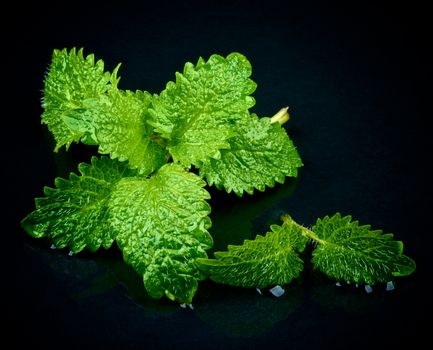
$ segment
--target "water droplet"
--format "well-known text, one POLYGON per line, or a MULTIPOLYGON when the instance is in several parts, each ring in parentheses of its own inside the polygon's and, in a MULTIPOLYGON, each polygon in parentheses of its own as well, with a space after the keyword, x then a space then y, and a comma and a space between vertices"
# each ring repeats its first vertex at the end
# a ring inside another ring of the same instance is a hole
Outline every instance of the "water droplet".
POLYGON ((285 292, 285 290, 280 286, 278 285, 274 287, 269 290, 274 296, 278 297, 282 296, 285 292))
POLYGON ((390 282, 387 282, 386 289, 386 291, 390 291, 395 289, 395 287, 392 281, 388 281, 390 282))
POLYGON ((336 282, 336 284, 335 284, 337 287, 341 287, 341 283, 340 282, 336 282))
POLYGON ((194 308, 192 304, 189 304, 183 303, 179 305, 181 306, 180 307, 184 309, 187 307, 188 307, 192 310, 194 310, 194 308))
POLYGON ((260 289, 258 288, 256 288, 257 293, 261 295, 263 295, 260 289))
POLYGON ((371 286, 369 285, 365 285, 365 287, 364 287, 366 292, 369 294, 373 292, 373 290, 371 286))

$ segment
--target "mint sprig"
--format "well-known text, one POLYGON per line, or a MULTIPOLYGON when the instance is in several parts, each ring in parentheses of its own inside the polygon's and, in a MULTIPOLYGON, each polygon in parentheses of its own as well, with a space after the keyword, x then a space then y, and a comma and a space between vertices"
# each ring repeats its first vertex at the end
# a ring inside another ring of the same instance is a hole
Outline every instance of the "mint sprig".
POLYGON ((298 277, 303 268, 303 262, 297 254, 304 250, 308 242, 314 242, 312 257, 313 267, 321 271, 334 280, 350 283, 370 285, 392 281, 396 276, 407 276, 415 271, 416 265, 414 261, 403 254, 403 242, 395 241, 392 234, 383 234, 381 230, 371 230, 369 225, 361 226, 349 216, 343 217, 338 213, 331 217, 326 216, 322 219, 318 219, 316 224, 311 230, 298 224, 288 215, 283 215, 283 225, 271 225, 272 232, 267 233, 265 237, 258 235, 254 241, 247 240, 240 246, 229 245, 227 251, 214 253, 216 259, 198 259, 199 267, 215 281, 235 286, 263 288, 270 286, 287 284, 294 278, 298 277))
POLYGON ((288 108, 283 108, 271 118, 261 118, 249 112, 256 102, 251 95, 257 86, 251 79, 252 68, 246 57, 238 53, 232 53, 225 57, 213 55, 207 60, 199 58, 196 64, 186 63, 183 71, 158 94, 139 90, 135 92, 119 89, 118 64, 112 72, 106 72, 103 61, 75 49, 54 50, 51 63, 45 80, 42 121, 52 133, 56 142, 55 151, 64 146, 68 150, 72 143, 98 146, 98 153, 106 155, 78 165, 79 174, 71 173, 68 179, 56 178, 54 188, 44 187, 45 197, 35 199, 36 207, 22 222, 23 228, 35 238, 47 237, 57 248, 69 248, 71 252, 78 253, 84 249, 95 251, 101 247, 109 248, 115 241, 123 253, 124 260, 142 276, 144 285, 150 296, 160 298, 164 295, 177 302, 190 304, 197 290, 199 281, 209 277, 217 282, 246 287, 262 287, 289 283, 301 273, 304 264, 299 254, 311 239, 317 243, 312 260, 315 267, 335 279, 359 283, 385 282, 394 276, 406 276, 414 271, 416 263, 402 254, 402 244, 383 234, 338 215, 318 220, 312 232, 286 217, 282 226, 271 226, 271 231, 239 246, 229 246, 228 251, 215 253, 216 259, 209 259, 206 252, 212 245, 209 194, 204 187, 208 184, 240 196, 285 182, 286 177, 296 177, 302 162, 296 149, 282 125, 289 119, 288 108))

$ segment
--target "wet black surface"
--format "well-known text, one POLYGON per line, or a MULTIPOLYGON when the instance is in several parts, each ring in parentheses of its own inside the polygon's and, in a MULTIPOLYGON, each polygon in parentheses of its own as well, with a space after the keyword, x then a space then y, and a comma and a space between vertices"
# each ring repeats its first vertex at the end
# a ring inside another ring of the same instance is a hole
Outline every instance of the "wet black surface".
POLYGON ((12 124, 5 129, 6 150, 4 198, 6 202, 3 258, 6 332, 15 348, 23 344, 48 348, 185 349, 268 349, 272 347, 296 349, 373 348, 404 348, 429 338, 426 323, 432 318, 431 299, 431 133, 427 123, 431 114, 431 44, 427 32, 431 19, 425 9, 374 2, 339 6, 269 1, 165 4, 153 5, 125 1, 120 4, 71 3, 17 8, 11 14, 14 18, 5 46, 13 49, 4 55, 13 109, 4 117, 12 124), (395 280, 395 291, 384 292, 385 286, 375 286, 372 295, 352 286, 335 287, 333 282, 306 267, 300 279, 286 288, 285 296, 277 299, 268 294, 261 296, 254 291, 220 286, 208 281, 201 284, 194 303, 194 310, 180 308, 167 300, 153 300, 146 295, 139 276, 125 264, 117 248, 92 254, 85 253, 70 257, 65 251, 50 250, 49 243, 29 238, 19 226, 19 221, 33 209, 33 197, 41 196, 43 185, 52 185, 55 176, 65 176, 80 161, 87 161, 92 150, 73 145, 69 155, 52 153, 52 140, 45 127, 40 125, 40 100, 44 73, 53 48, 80 47, 104 60, 109 70, 122 61, 120 88, 159 92, 187 62, 216 53, 224 55, 236 51, 246 54, 253 66, 253 78, 257 83, 255 113, 270 116, 282 106, 289 105, 292 117, 286 127, 304 162, 299 178, 262 193, 241 198, 210 189, 215 249, 224 249, 227 243, 236 244, 265 231, 270 223, 277 223, 280 213, 288 212, 300 223, 311 225, 320 216, 337 213, 350 214, 361 222, 394 234, 405 243, 405 252, 417 261, 417 271, 413 276, 395 280))

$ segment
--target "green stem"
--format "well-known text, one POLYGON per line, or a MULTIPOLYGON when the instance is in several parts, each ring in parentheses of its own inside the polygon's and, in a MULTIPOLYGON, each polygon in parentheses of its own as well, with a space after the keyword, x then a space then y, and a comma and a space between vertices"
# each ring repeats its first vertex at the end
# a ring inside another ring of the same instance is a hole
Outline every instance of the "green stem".
POLYGON ((288 112, 288 107, 283 107, 285 108, 281 108, 275 115, 271 117, 271 124, 278 122, 281 125, 285 124, 290 118, 290 116, 288 112))
POLYGON ((326 244, 326 241, 323 240, 318 237, 314 232, 307 228, 299 224, 293 220, 289 214, 284 214, 281 216, 281 220, 289 224, 293 224, 300 228, 303 235, 308 238, 320 244, 326 244))

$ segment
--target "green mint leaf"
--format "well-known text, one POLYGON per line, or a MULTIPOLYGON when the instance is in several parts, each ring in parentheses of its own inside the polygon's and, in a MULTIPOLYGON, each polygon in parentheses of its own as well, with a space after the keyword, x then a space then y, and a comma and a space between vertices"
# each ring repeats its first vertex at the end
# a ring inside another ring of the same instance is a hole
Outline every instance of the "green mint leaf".
MULTIPOLYGON (((158 139, 153 132, 153 128, 145 122, 148 118, 147 112, 151 101, 151 97, 150 93, 138 91, 134 93, 130 91, 113 90, 98 99, 86 101, 86 110, 92 117, 92 121, 85 126, 85 130, 99 146, 98 152, 104 154, 110 154, 111 158, 117 158, 121 161, 127 160, 131 168, 136 168, 140 174, 149 174, 153 172, 163 165, 166 161, 164 145, 158 143, 158 139)), ((77 118, 82 121, 83 114, 80 113, 77 118)))
MULTIPOLYGON (((57 144, 55 148, 56 151, 65 144, 67 149, 72 142, 79 142, 82 138, 86 138, 85 132, 77 125, 72 129, 68 123, 74 123, 68 119, 77 113, 83 113, 87 110, 83 102, 89 99, 97 99, 111 89, 116 89, 118 81, 117 75, 118 65, 112 74, 104 71, 104 62, 101 60, 95 61, 94 55, 83 56, 83 50, 81 49, 77 52, 74 47, 69 53, 66 49, 60 50, 54 50, 51 63, 45 81, 43 104, 45 110, 42 116, 42 122, 45 123, 53 134, 57 144)), ((91 116, 87 115, 83 118, 87 119, 91 116)), ((77 118, 72 117, 76 124, 77 118)), ((89 122, 85 119, 84 123, 89 122)))
POLYGON ((336 280, 351 283, 362 283, 371 284, 390 281, 395 276, 405 276, 413 273, 416 267, 415 262, 403 254, 403 242, 395 241, 392 234, 385 234, 380 230, 371 230, 370 225, 361 226, 349 216, 343 217, 338 213, 331 217, 326 216, 322 219, 318 219, 312 230, 317 237, 318 245, 314 251, 312 261, 315 267, 336 280))
POLYGON ((238 53, 233 53, 224 58, 218 55, 212 55, 207 62, 200 58, 196 66, 187 62, 182 73, 176 73, 176 82, 169 82, 159 96, 155 94, 150 111, 152 118, 151 124, 155 127, 155 130, 168 140, 168 149, 174 161, 188 167, 192 164, 199 166, 201 162, 211 157, 219 158, 221 149, 229 148, 228 139, 234 135, 233 126, 235 122, 247 114, 247 110, 254 105, 255 101, 249 95, 255 90, 256 84, 248 78, 251 74, 251 65, 245 57, 238 53))
POLYGON ((197 289, 198 281, 204 279, 204 275, 200 272, 195 263, 196 258, 207 256, 205 250, 212 246, 212 239, 207 230, 211 224, 209 217, 210 207, 206 201, 210 196, 204 188, 205 182, 198 176, 184 170, 180 165, 171 163, 163 166, 149 179, 124 178, 118 184, 110 202, 110 220, 119 232, 117 236, 117 242, 123 253, 125 261, 133 266, 136 271, 143 276, 144 284, 148 292, 152 297, 159 298, 165 295, 171 299, 184 303, 190 303, 197 289))
POLYGON ((201 270, 210 276, 214 282, 250 288, 264 288, 273 285, 283 285, 288 283, 293 279, 298 277, 303 268, 303 262, 299 257, 296 251, 303 251, 308 240, 303 234, 303 228, 292 220, 285 220, 282 226, 274 225, 271 226, 271 231, 264 236, 257 235, 256 240, 245 240, 243 245, 229 245, 227 251, 214 253, 216 259, 196 259, 201 270))
POLYGON ((297 177, 297 168, 303 166, 297 151, 285 130, 279 123, 271 123, 269 118, 258 118, 255 114, 241 118, 236 125, 237 135, 228 140, 230 148, 222 151, 220 159, 209 159, 203 162, 200 168, 200 175, 206 178, 209 185, 215 185, 220 189, 224 187, 228 193, 233 191, 241 197, 244 191, 252 195, 255 188, 263 192, 266 186, 274 188, 275 182, 283 183, 286 176, 297 177))
POLYGON ((82 50, 72 49, 69 53, 65 50, 59 51, 55 49, 49 72, 45 84, 44 108, 42 119, 53 133, 57 143, 56 150, 63 145, 69 146, 73 141, 77 142, 81 140, 85 144, 99 145, 99 152, 103 154, 110 154, 111 158, 117 158, 121 161, 128 160, 130 167, 138 169, 139 173, 147 175, 155 171, 166 162, 164 145, 159 143, 153 129, 147 122, 149 118, 148 111, 152 98, 149 93, 138 91, 134 93, 117 89, 117 67, 112 75, 104 70, 104 65, 102 60, 95 62, 93 54, 84 58, 82 50))
POLYGON ((45 197, 36 199, 36 209, 22 221, 23 228, 31 235, 35 237, 47 237, 59 248, 69 247, 74 254, 86 248, 95 252, 101 245, 106 248, 110 247, 115 237, 116 233, 107 219, 109 208, 108 204, 112 192, 119 180, 126 176, 134 176, 135 172, 127 168, 125 164, 104 157, 100 159, 93 157, 90 165, 82 162, 78 168, 81 176, 70 173, 69 181, 58 177, 55 181, 56 188, 44 188, 45 197))

